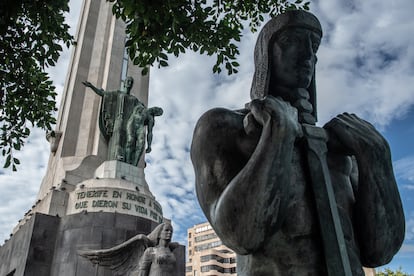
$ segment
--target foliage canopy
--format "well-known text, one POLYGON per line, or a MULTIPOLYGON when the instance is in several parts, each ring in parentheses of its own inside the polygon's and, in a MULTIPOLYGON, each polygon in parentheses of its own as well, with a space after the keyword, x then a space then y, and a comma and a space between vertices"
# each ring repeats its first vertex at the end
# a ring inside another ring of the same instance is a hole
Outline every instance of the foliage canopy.
POLYGON ((50 131, 55 121, 53 114, 56 110, 55 103, 56 92, 51 79, 45 71, 47 67, 55 65, 62 50, 61 41, 68 46, 73 42, 73 37, 68 33, 69 27, 64 21, 64 13, 69 11, 68 0, 1 0, 0 5, 0 148, 2 155, 6 157, 4 165, 5 169, 10 166, 15 170, 20 161, 12 155, 14 150, 20 150, 30 133, 29 122, 34 126, 50 131))
MULTIPOLYGON (((30 127, 34 126, 50 131, 55 121, 54 117, 56 92, 50 77, 45 71, 47 67, 55 65, 62 50, 61 44, 68 46, 75 41, 69 33, 69 27, 64 20, 64 13, 69 11, 68 0, 1 0, 0 5, 0 150, 5 158, 4 167, 12 167, 14 171, 20 162, 13 154, 15 150, 20 150, 30 133, 30 127)), ((189 50, 217 57, 216 63, 213 68, 213 72, 220 73, 224 66, 228 74, 237 73, 239 50, 237 44, 240 40, 246 22, 253 33, 266 18, 290 9, 309 9, 309 3, 304 0, 182 0, 155 0, 147 1, 125 0, 106 0, 113 3, 113 13, 126 22, 128 39, 126 43, 131 61, 143 68, 142 74, 147 74, 149 66, 156 64, 160 67, 168 66, 168 54, 179 55, 189 50)))
POLYGON ((129 54, 134 63, 144 68, 143 74, 147 73, 149 65, 158 63, 158 67, 168 66, 168 54, 173 54, 177 57, 188 49, 204 54, 217 57, 213 72, 221 73, 223 65, 229 74, 237 73, 238 62, 236 61, 239 50, 236 44, 240 41, 245 22, 248 22, 251 31, 255 32, 267 15, 271 17, 286 10, 293 9, 309 9, 309 3, 302 0, 290 1, 282 0, 168 0, 136 1, 132 0, 108 0, 114 3, 113 12, 118 18, 122 18, 127 24, 126 32, 129 37, 125 45, 129 47, 129 54))
POLYGON ((401 268, 397 269, 399 270, 394 271, 388 268, 385 268, 385 270, 378 271, 376 274, 376 276, 413 276, 411 273, 411 275, 404 272, 403 272, 401 268))

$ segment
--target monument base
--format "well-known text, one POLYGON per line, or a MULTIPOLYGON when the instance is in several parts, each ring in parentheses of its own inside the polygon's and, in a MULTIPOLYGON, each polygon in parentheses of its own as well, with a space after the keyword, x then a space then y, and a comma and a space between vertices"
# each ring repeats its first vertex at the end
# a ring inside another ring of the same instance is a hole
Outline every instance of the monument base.
MULTIPOLYGON (((109 248, 121 243, 137 234, 148 234, 159 224, 152 220, 125 214, 98 212, 83 212, 76 214, 60 217, 36 213, 0 248, 0 275, 9 275, 18 276, 31 275, 54 276, 87 276, 96 275, 109 276, 113 275, 111 270, 94 265, 88 260, 78 255, 78 250, 109 248)), ((177 275, 184 275, 185 263, 185 247, 181 246, 174 251, 177 261, 177 275)))
MULTIPOLYGON (((14 229, 11 237, 0 249, 0 276, 11 276, 35 275, 48 276, 88 276, 95 275, 110 276, 115 274, 110 269, 92 264, 90 261, 78 255, 78 250, 89 250, 110 248, 121 243, 138 234, 148 234, 164 220, 161 206, 151 192, 145 178, 144 169, 118 161, 99 161, 96 156, 89 156, 83 160, 82 165, 66 172, 61 182, 51 186, 49 190, 45 191, 14 229)), ((177 275, 184 275, 185 259, 184 245, 173 251, 177 260, 177 275)))
POLYGON ((13 230, 13 234, 25 224, 34 214, 39 213, 62 217, 83 212, 102 212, 121 213, 146 218, 159 223, 163 221, 162 207, 151 192, 145 178, 144 169, 115 160, 110 161, 98 162, 96 156, 88 156, 82 163, 83 165, 65 173, 67 177, 61 182, 46 192, 42 198, 38 199, 29 211, 24 216, 13 230))

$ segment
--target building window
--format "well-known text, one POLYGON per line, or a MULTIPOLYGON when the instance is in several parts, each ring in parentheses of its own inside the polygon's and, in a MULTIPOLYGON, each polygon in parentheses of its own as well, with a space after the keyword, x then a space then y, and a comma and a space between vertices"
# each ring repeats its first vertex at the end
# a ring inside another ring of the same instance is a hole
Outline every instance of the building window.
POLYGON ((209 254, 211 255, 205 255, 200 257, 200 262, 207 262, 211 260, 214 260, 220 263, 227 263, 225 264, 231 263, 235 263, 236 261, 236 259, 234 258, 224 258, 214 254, 209 254))
POLYGON ((129 58, 126 46, 124 49, 124 53, 122 61, 121 74, 121 89, 122 91, 124 87, 124 83, 128 73, 128 64, 129 58))
POLYGON ((215 265, 206 265, 201 267, 201 272, 208 272, 212 270, 214 270, 221 273, 228 273, 232 274, 236 273, 236 268, 234 267, 229 268, 225 268, 215 265))
POLYGON ((204 226, 196 228, 195 232, 198 233, 210 230, 213 228, 209 225, 205 225, 207 226, 204 226))
POLYGON ((213 242, 200 245, 196 246, 195 247, 195 251, 201 251, 212 248, 217 247, 221 245, 222 245, 222 243, 220 239, 219 241, 217 241, 213 242))
POLYGON ((198 242, 199 242, 215 238, 217 238, 217 235, 215 233, 211 233, 209 234, 204 235, 196 237, 195 236, 195 241, 198 242))
POLYGON ((200 258, 200 262, 207 262, 207 261, 211 260, 211 256, 213 255, 204 255, 206 256, 201 256, 200 258))

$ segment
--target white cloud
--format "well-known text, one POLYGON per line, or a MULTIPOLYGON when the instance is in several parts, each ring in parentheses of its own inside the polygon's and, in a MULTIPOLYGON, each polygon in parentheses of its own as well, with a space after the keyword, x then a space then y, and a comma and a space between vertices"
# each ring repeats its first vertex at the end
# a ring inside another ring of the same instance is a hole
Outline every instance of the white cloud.
POLYGON ((400 251, 403 255, 405 254, 409 254, 411 257, 414 253, 414 244, 403 244, 400 250, 400 251))
POLYGON ((26 211, 28 211, 35 202, 35 198, 39 189, 41 181, 45 171, 50 150, 43 131, 35 129, 32 133, 23 150, 16 153, 16 157, 21 160, 22 165, 18 167, 18 172, 12 172, 8 169, 0 169, 0 202, 2 203, 0 206, 0 245, 11 233, 13 228, 22 217, 26 211))
POLYGON ((414 214, 412 211, 411 214, 407 219, 406 217, 406 233, 405 237, 406 241, 409 241, 414 242, 414 214))
POLYGON ((402 188, 410 190, 414 190, 414 185, 402 185, 402 188))
MULTIPOLYGON (((174 58, 170 61, 170 67, 151 70, 149 106, 161 106, 164 110, 164 115, 156 118, 152 151, 146 158, 148 165, 146 169, 146 177, 151 189, 163 206, 165 216, 172 218, 175 223, 176 238, 181 242, 186 243, 186 229, 206 220, 201 211, 195 195, 194 184, 194 174, 189 152, 191 144, 193 130, 198 119, 207 110, 217 106, 233 109, 243 107, 245 103, 249 101, 249 95, 252 71, 251 63, 253 45, 241 46, 241 56, 239 60, 242 65, 239 74, 231 76, 227 76, 223 73, 217 76, 212 74, 212 67, 215 62, 214 58, 202 56, 190 52, 180 57, 179 61, 174 58), (176 230, 178 225, 181 231, 176 230)), ((246 35, 246 40, 253 41, 252 35, 246 35)))
POLYGON ((410 35, 413 23, 410 11, 414 7, 414 3, 401 0, 391 3, 384 1, 377 1, 373 0, 354 2, 334 1, 318 1, 312 6, 320 18, 327 34, 320 49, 317 70, 320 121, 324 122, 334 115, 343 111, 354 112, 379 126, 384 127, 392 120, 403 116, 414 103, 414 65, 412 61, 414 57, 414 38, 410 35))
MULTIPOLYGON (((394 169, 396 176, 396 177, 407 180, 411 182, 414 182, 414 156, 411 156, 398 160, 394 162, 394 169)), ((411 186, 413 185, 409 185, 407 186, 411 186)))

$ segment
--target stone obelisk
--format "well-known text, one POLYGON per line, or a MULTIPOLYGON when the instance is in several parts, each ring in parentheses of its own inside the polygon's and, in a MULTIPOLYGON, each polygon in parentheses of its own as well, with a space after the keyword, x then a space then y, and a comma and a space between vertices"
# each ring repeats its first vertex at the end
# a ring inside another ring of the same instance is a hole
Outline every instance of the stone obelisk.
MULTIPOLYGON (((110 270, 93 265, 87 260, 78 255, 78 250, 107 248, 121 243, 139 233, 147 234, 164 220, 161 206, 150 191, 144 175, 145 162, 142 157, 137 167, 117 160, 108 160, 108 144, 99 127, 99 120, 102 98, 81 83, 87 81, 106 91, 122 90, 124 80, 129 76, 134 77, 134 84, 130 93, 146 106, 148 101, 148 88, 149 76, 141 76, 141 68, 133 65, 125 50, 125 23, 112 16, 112 5, 108 1, 92 0, 84 0, 76 36, 77 44, 73 50, 55 130, 47 135, 51 148, 47 172, 41 184, 36 203, 13 230, 13 237, 0 248, 0 275, 53 275, 66 276, 113 275, 110 270)), ((179 275, 184 275, 184 250, 182 247, 177 256, 179 275)))
POLYGON ((107 145, 99 131, 98 122, 101 98, 87 89, 82 82, 87 80, 99 87, 108 90, 117 90, 122 89, 122 83, 127 75, 134 77, 134 84, 130 94, 135 96, 146 105, 148 100, 148 88, 149 76, 141 76, 141 68, 134 66, 127 56, 124 47, 126 37, 124 23, 113 16, 111 10, 111 5, 105 1, 94 1, 86 0, 82 10, 77 33, 77 45, 73 52, 56 126, 55 137, 49 137, 53 151, 50 157, 47 172, 38 195, 38 199, 42 199, 51 187, 55 186, 67 177, 67 172, 78 168, 87 156, 92 156, 96 159, 105 160, 107 153, 107 145))

